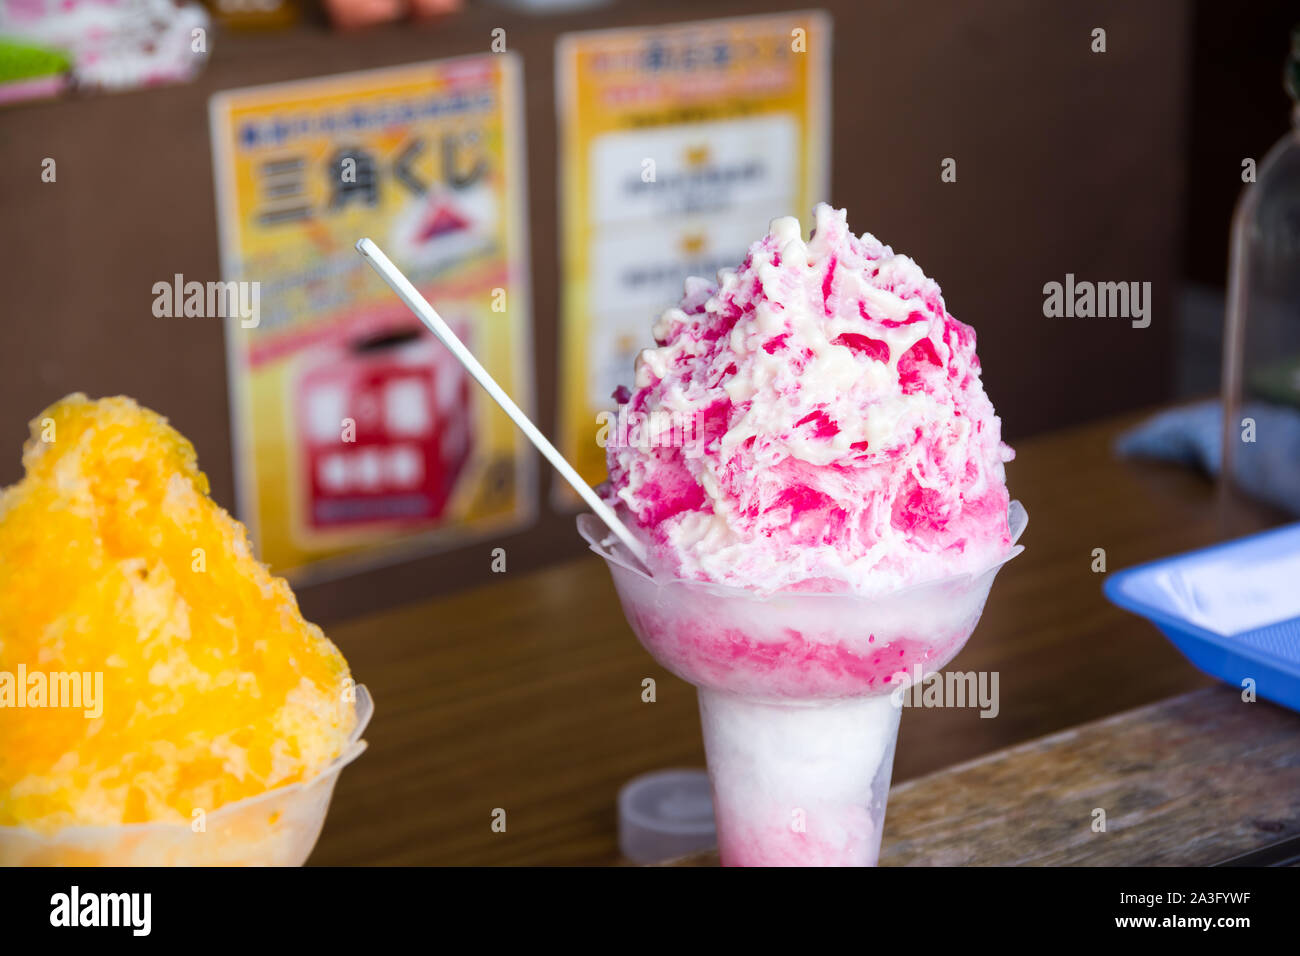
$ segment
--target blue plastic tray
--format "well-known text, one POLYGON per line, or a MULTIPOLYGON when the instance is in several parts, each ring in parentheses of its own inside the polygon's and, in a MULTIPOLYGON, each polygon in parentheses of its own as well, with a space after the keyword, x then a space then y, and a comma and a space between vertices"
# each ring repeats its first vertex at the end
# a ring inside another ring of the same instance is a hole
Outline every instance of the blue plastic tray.
POLYGON ((1291 566, 1300 552, 1300 523, 1126 569, 1107 576, 1103 592, 1115 605, 1150 619, 1195 666, 1207 674, 1241 689, 1246 678, 1254 679, 1257 695, 1300 712, 1300 576, 1292 577, 1291 566), (1199 569, 1201 575, 1208 575, 1207 564, 1234 569, 1260 568, 1259 580, 1270 579, 1260 586, 1283 609, 1274 620, 1262 620, 1238 627, 1217 627, 1176 606, 1162 580, 1199 569), (1278 574, 1282 560, 1287 562, 1286 570, 1278 574))

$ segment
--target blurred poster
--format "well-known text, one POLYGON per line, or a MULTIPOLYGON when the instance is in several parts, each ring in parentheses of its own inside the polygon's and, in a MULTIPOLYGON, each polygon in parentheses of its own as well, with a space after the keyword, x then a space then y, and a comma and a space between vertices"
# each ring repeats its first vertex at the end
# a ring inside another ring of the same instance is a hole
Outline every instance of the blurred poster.
MULTIPOLYGON (((765 234, 770 220, 783 214, 805 218, 828 191, 830 19, 825 13, 814 11, 564 35, 556 45, 560 149, 562 266, 560 447, 587 480, 595 484, 606 476, 604 450, 597 445, 598 414, 615 408, 611 395, 620 384, 631 384, 634 355, 653 344, 650 329, 660 312, 679 301, 686 276, 714 277, 721 267, 738 267, 751 243, 765 234)), ((560 503, 576 503, 577 496, 560 486, 560 503)))
POLYGON ((458 543, 531 520, 535 509, 532 455, 514 425, 471 381, 450 353, 415 319, 353 248, 359 237, 372 237, 419 288, 499 382, 527 409, 532 399, 528 272, 524 227, 525 189, 519 62, 510 54, 493 54, 223 92, 213 97, 210 110, 224 279, 247 285, 260 309, 252 321, 246 311, 226 324, 240 516, 252 530, 262 558, 280 573, 311 579, 458 543))

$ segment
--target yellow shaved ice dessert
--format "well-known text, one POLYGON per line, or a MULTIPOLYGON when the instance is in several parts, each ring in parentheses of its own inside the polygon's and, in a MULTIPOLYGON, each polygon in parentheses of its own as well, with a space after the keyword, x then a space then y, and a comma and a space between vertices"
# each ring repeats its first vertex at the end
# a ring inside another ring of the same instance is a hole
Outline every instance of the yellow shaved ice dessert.
POLYGON ((344 750, 357 718, 348 667, 336 646, 302 617, 290 587, 254 559, 243 527, 211 500, 192 445, 160 416, 121 396, 95 401, 74 393, 35 418, 23 454, 25 478, 0 494, 0 825, 47 833, 68 826, 190 822, 235 801, 315 776, 344 750), (103 676, 98 717, 83 707, 52 707, 54 679, 49 678, 45 706, 33 706, 31 676, 74 673, 103 676), (28 687, 15 687, 20 668, 28 675, 28 687), (13 694, 27 692, 26 706, 17 706, 13 694))

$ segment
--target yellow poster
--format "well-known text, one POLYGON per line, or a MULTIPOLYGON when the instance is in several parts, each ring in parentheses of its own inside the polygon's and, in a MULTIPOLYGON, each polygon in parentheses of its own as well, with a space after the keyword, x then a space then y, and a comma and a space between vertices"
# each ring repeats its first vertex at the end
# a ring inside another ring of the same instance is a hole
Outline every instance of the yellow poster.
MULTIPOLYGON (((652 345, 650 329, 655 317, 680 299, 686 276, 714 277, 720 268, 739 266, 750 243, 764 235, 772 217, 806 214, 828 195, 830 19, 825 13, 813 11, 565 35, 556 46, 560 150, 562 285, 559 446, 587 481, 597 483, 605 478, 605 454, 597 439, 603 414, 615 408, 614 389, 630 383, 635 353, 652 345)), ((573 503, 578 498, 562 488, 561 501, 573 503)))
POLYGON ((212 98, 210 116, 224 277, 244 307, 226 323, 239 516, 249 525, 262 558, 278 572, 312 579, 457 543, 529 521, 534 513, 533 457, 516 429, 353 249, 358 238, 370 236, 410 278, 506 390, 528 409, 532 399, 528 266, 524 227, 525 191, 519 62, 510 54, 491 54, 223 92, 212 98))

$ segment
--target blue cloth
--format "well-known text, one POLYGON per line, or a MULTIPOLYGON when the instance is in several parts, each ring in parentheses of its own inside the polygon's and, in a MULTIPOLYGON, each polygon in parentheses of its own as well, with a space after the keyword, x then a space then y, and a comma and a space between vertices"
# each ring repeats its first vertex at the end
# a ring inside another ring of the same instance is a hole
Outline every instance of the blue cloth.
MULTIPOLYGON (((1254 420, 1254 442, 1242 441, 1234 451, 1234 476, 1238 485, 1254 497, 1296 514, 1300 514, 1300 409, 1262 403, 1248 403, 1241 412, 1241 418, 1254 420)), ((1198 467, 1213 475, 1218 475, 1222 466, 1222 409, 1219 401, 1209 401, 1162 412, 1121 435, 1116 444, 1116 452, 1122 456, 1170 461, 1198 467)), ((1238 421, 1235 433, 1240 437, 1246 428, 1238 421)))

